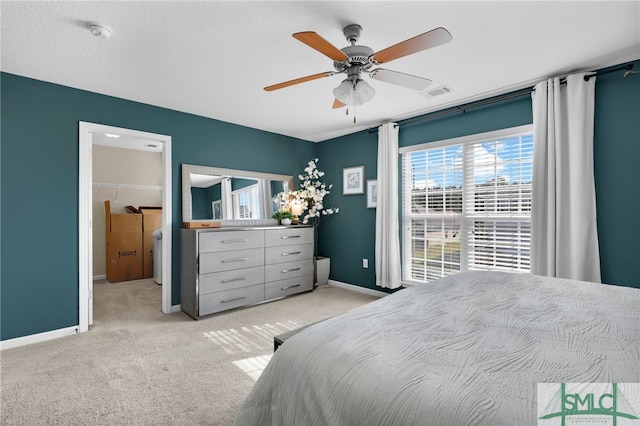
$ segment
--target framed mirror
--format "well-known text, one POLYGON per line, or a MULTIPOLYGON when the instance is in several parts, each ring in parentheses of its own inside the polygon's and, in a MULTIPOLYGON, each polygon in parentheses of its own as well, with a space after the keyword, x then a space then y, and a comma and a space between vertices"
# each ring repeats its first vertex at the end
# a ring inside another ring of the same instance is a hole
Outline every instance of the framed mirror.
POLYGON ((248 226, 277 224, 277 220, 271 218, 272 214, 279 209, 279 202, 275 197, 279 192, 293 190, 293 176, 195 165, 182 164, 182 214, 184 222, 203 220, 220 220, 226 226, 248 226))

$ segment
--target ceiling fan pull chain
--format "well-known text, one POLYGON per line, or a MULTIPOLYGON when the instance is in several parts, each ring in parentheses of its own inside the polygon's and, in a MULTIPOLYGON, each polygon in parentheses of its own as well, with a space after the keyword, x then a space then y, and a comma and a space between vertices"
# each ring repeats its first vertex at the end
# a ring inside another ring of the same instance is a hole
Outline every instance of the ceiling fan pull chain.
POLYGON ((354 108, 353 115, 354 113, 353 122, 355 125, 356 121, 356 116, 357 112, 356 107, 356 89, 357 79, 356 81, 353 85, 353 98, 354 100, 353 105, 354 103, 353 110, 354 108))

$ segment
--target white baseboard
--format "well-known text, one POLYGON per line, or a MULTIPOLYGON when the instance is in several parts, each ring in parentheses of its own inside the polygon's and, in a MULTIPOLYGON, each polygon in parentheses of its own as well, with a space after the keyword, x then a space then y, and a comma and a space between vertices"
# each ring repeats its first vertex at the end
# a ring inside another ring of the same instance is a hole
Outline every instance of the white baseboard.
POLYGON ((338 287, 357 292, 370 295, 381 297, 388 296, 388 293, 371 289, 355 285, 337 281, 333 280, 328 280, 328 284, 338 287))
POLYGON ((6 340, 0 341, 0 351, 3 350, 51 340, 76 334, 77 334, 80 327, 76 326, 69 327, 30 335, 6 340))
POLYGON ((181 312, 181 305, 172 305, 171 308, 171 313, 181 312))
POLYGON ((102 280, 106 280, 106 274, 101 274, 103 275, 94 275, 93 277, 93 281, 102 280))

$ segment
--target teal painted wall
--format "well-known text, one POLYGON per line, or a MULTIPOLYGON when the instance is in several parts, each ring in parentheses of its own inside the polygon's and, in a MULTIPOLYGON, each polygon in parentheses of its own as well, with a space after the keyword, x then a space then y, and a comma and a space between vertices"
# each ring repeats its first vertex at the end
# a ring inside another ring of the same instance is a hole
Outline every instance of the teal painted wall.
MULTIPOLYGON (((602 280, 606 283, 626 285, 640 288, 640 270, 638 266, 640 258, 640 223, 638 219, 640 208, 640 179, 638 172, 640 165, 640 74, 634 74, 621 79, 622 71, 597 77, 596 85, 595 119, 594 128, 594 165, 598 228, 600 251, 602 280)), ((634 70, 640 70, 640 60, 634 63, 634 70)))
MULTIPOLYGON (((637 267, 640 236, 640 222, 636 219, 640 208, 640 191, 636 187, 639 180, 637 170, 640 163, 640 74, 621 79, 622 71, 597 77, 596 84, 594 144, 596 190, 602 279, 606 283, 640 287, 640 272, 637 267)), ((326 219, 319 231, 319 254, 331 258, 331 279, 379 290, 375 285, 374 249, 375 245, 375 210, 367 209, 365 195, 342 196, 342 168, 357 165, 364 165, 367 179, 376 179, 377 147, 377 134, 364 131, 320 143, 318 152, 320 169, 326 171, 325 181, 335 184, 337 189, 329 196, 330 204, 341 208, 340 215, 326 219), (362 258, 369 258, 369 269, 362 269, 362 258)), ((435 119, 401 126, 399 133, 399 146, 403 147, 532 123, 532 112, 530 96, 523 96, 518 98, 435 119)), ((640 69, 640 60, 633 63, 636 70, 640 69)))
MULTIPOLYGON (((342 195, 342 171, 344 167, 364 165, 366 179, 377 179, 377 132, 363 131, 319 143, 318 158, 318 167, 326 173, 325 182, 335 184, 335 189, 327 198, 327 205, 340 207, 340 214, 324 218, 319 231, 319 254, 331 258, 331 279, 383 291, 389 291, 375 286, 375 209, 366 208, 366 195, 342 195), (369 259, 369 269, 362 268, 362 258, 369 259)), ((532 122, 531 102, 529 97, 522 97, 511 101, 471 110, 465 113, 459 113, 435 120, 401 126, 399 132, 399 146, 401 147, 527 124, 532 122)))
POLYGON ((315 156, 317 145, 310 142, 193 115, 39 81, 1 72, 1 200, 1 242, 0 339, 3 340, 78 325, 78 121, 85 121, 172 136, 172 160, 173 214, 172 304, 179 304, 179 231, 181 216, 180 164, 185 163, 273 173, 297 175, 309 159, 315 156))
POLYGON ((344 167, 364 166, 365 179, 375 179, 377 159, 377 133, 369 133, 365 131, 319 143, 317 169, 326 172, 322 182, 334 185, 324 204, 329 207, 336 207, 340 209, 338 214, 321 217, 318 233, 318 255, 331 258, 330 279, 379 290, 375 285, 375 269, 374 265, 375 249, 375 209, 366 209, 366 194, 343 195, 342 173, 344 167), (369 258, 369 269, 362 269, 362 258, 369 258))

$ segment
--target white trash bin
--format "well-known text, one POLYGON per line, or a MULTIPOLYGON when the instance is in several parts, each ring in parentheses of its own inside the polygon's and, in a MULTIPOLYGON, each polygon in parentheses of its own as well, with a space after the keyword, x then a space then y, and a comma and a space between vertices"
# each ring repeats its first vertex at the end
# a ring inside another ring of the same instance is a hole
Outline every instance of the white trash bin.
POLYGON ((158 284, 162 284, 162 229, 160 228, 153 232, 152 236, 154 241, 153 242, 153 277, 154 281, 158 284))

